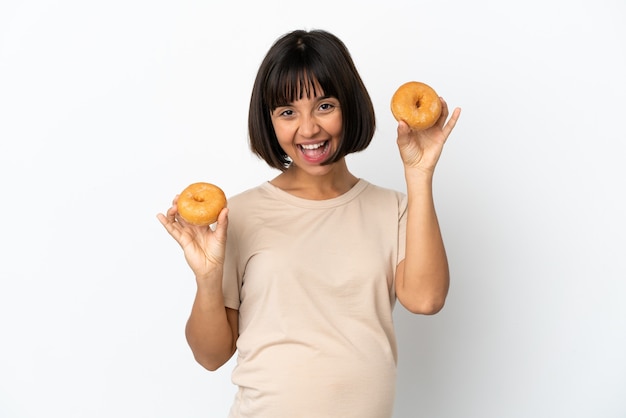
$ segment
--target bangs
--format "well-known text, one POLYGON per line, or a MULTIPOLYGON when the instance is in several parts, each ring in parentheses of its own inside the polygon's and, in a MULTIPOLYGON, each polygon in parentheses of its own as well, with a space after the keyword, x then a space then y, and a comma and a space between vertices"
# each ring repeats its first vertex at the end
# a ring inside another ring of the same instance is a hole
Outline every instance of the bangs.
POLYGON ((347 49, 340 39, 328 32, 320 30, 309 31, 296 30, 281 37, 273 44, 260 65, 251 95, 248 119, 248 129, 249 143, 251 150, 271 167, 283 171, 289 169, 291 161, 278 142, 273 124, 272 114, 278 107, 287 106, 305 97, 317 99, 324 97, 332 97, 337 99, 341 108, 342 129, 340 143, 336 150, 323 164, 332 164, 349 154, 363 150, 368 146, 374 134, 376 125, 373 104, 347 49))
POLYGON ((297 63, 290 61, 294 64, 284 68, 280 72, 276 71, 270 73, 265 84, 264 100, 270 112, 280 106, 284 106, 305 97, 312 98, 324 95, 336 97, 336 89, 331 78, 326 72, 321 64, 299 62, 297 63))

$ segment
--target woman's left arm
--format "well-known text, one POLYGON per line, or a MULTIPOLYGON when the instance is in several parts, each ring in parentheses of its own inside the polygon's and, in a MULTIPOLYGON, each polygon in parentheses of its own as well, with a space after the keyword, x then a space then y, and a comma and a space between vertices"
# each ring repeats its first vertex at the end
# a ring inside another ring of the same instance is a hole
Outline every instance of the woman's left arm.
POLYGON ((408 201, 406 228, 406 238, 405 259, 398 264, 396 275, 396 294, 401 304, 411 312, 422 314, 435 314, 443 308, 449 287, 449 273, 447 257, 435 209, 432 190, 434 170, 445 143, 460 115, 460 109, 456 108, 450 117, 447 105, 442 98, 442 114, 433 127, 420 131, 412 131, 405 122, 399 122, 397 143, 404 166, 408 201))

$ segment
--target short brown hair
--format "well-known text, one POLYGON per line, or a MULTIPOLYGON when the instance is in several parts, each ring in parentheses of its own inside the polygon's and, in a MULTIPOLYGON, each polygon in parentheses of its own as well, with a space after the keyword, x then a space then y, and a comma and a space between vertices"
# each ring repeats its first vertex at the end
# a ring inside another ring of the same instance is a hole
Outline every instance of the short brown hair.
POLYGON ((334 163, 348 154, 364 150, 370 143, 375 131, 375 116, 372 101, 364 84, 344 43, 334 35, 322 30, 297 30, 281 36, 272 46, 266 55, 259 68, 251 95, 248 123, 249 144, 252 151, 274 168, 284 171, 288 167, 290 160, 278 143, 271 120, 271 112, 279 106, 285 105, 302 98, 303 94, 315 94, 315 85, 322 88, 324 95, 336 97, 340 104, 342 113, 342 140, 338 149, 324 164, 334 163), (311 92, 309 86, 314 86, 311 92))

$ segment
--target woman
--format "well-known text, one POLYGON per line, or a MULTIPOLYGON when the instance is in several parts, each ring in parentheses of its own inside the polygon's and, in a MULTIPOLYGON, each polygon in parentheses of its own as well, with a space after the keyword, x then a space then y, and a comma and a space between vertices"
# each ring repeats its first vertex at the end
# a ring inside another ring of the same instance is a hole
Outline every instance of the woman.
POLYGON ((158 214, 159 220, 182 247, 187 261, 196 276, 197 292, 185 333, 197 361, 209 370, 216 370, 238 352, 233 381, 239 388, 231 410, 230 418, 255 417, 339 417, 378 418, 391 417, 394 401, 397 355, 392 313, 396 299, 412 313, 434 314, 444 306, 449 284, 448 264, 433 202, 432 185, 433 173, 444 144, 460 115, 460 108, 450 116, 445 101, 441 117, 433 127, 423 131, 413 131, 403 122, 398 123, 397 142, 404 166, 407 189, 406 194, 373 185, 349 172, 345 156, 368 147, 376 128, 372 101, 343 42, 329 32, 296 30, 278 39, 268 52, 259 69, 252 93, 249 114, 250 149, 280 173, 268 182, 229 198, 228 207, 222 211, 214 228, 191 226, 177 217, 176 199, 166 215, 158 214))

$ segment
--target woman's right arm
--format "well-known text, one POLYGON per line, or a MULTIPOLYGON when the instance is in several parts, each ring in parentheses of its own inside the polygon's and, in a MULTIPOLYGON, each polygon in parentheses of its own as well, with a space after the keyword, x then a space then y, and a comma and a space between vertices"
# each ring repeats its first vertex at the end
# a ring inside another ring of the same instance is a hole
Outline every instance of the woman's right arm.
POLYGON ((197 362, 207 369, 212 371, 216 370, 229 360, 235 352, 238 333, 238 311, 230 308, 225 307, 222 295, 221 274, 218 286, 214 280, 208 280, 197 278, 198 286, 197 292, 185 330, 187 340, 197 362))
POLYGON ((208 370, 216 370, 230 359, 235 352, 238 333, 238 311, 225 307, 222 288, 223 267, 228 219, 228 208, 223 209, 219 216, 214 230, 207 226, 201 227, 188 224, 177 216, 176 197, 172 206, 165 215, 157 214, 158 219, 168 232, 179 244, 183 250, 186 260, 196 277, 197 291, 185 332, 187 340, 196 360, 208 370))

